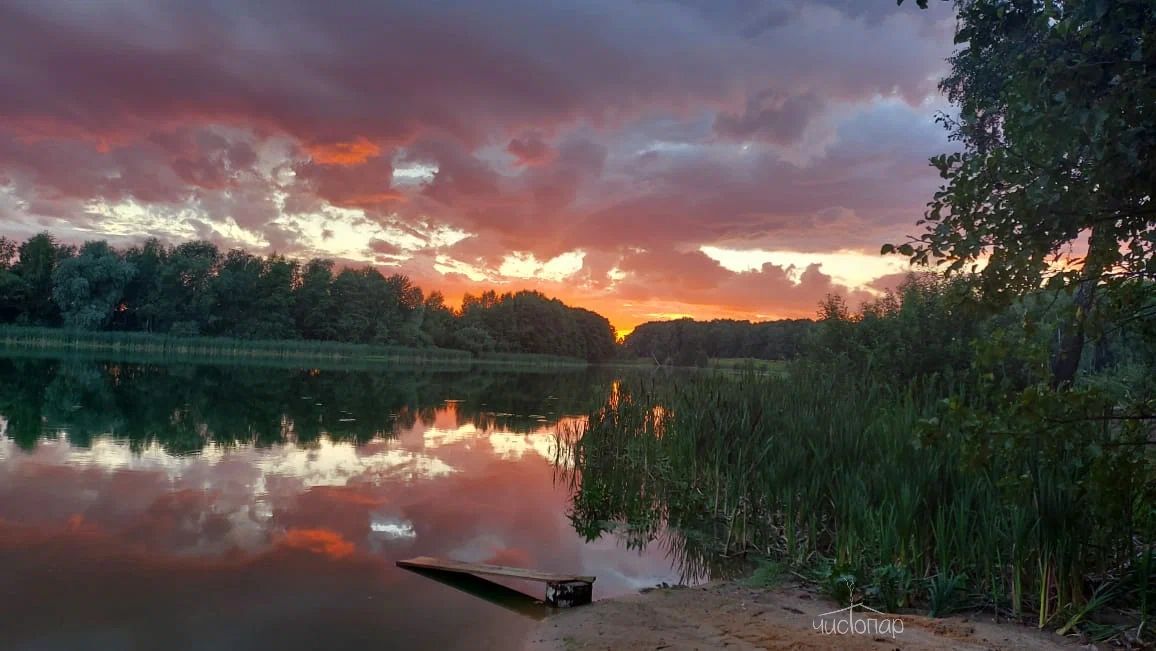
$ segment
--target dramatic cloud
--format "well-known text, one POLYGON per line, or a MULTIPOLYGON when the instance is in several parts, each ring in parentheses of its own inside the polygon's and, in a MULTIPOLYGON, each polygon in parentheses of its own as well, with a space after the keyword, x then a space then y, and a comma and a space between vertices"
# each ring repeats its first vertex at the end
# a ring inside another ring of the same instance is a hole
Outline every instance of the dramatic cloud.
POLYGON ((389 264, 455 300, 464 291, 533 287, 604 312, 622 328, 665 314, 759 318, 810 314, 824 291, 867 296, 877 275, 836 273, 819 256, 795 266, 737 270, 699 253, 704 245, 734 256, 749 252, 875 256, 881 242, 910 232, 937 180, 925 158, 950 147, 931 117, 946 106, 934 88, 951 46, 951 7, 937 2, 927 12, 881 0, 600 0, 565 4, 507 0, 447 5, 414 0, 336 5, 299 0, 248 6, 187 0, 76 3, 63 0, 15 0, 0 7, 0 232, 17 238, 48 228, 70 242, 102 236, 121 244, 153 235, 172 242, 200 238, 262 251, 335 257, 339 262, 389 264))
POLYGON ((748 98, 743 114, 722 113, 718 116, 715 126, 717 132, 721 135, 739 140, 761 138, 780 144, 791 144, 799 139, 812 118, 821 112, 823 106, 821 100, 812 94, 793 96, 783 96, 773 91, 765 91, 748 98))

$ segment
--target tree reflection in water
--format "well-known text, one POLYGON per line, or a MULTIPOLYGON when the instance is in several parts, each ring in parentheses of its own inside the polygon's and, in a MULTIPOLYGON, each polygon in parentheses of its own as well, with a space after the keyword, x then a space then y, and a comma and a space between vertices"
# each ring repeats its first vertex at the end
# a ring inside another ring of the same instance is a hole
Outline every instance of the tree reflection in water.
POLYGON ((559 424, 556 433, 556 481, 567 484, 572 494, 568 516, 575 530, 589 542, 607 534, 618 537, 628 548, 640 550, 659 544, 678 569, 683 583, 694 584, 713 578, 732 577, 746 570, 747 535, 729 517, 714 515, 720 512, 703 486, 674 471, 670 449, 660 444, 667 415, 654 394, 626 391, 615 382, 603 405, 592 411, 587 419, 559 424))
POLYGON ((128 442, 136 452, 156 443, 170 454, 198 453, 208 445, 228 447, 240 445, 266 446, 287 442, 310 444, 324 436, 334 442, 364 443, 377 438, 390 438, 418 423, 433 423, 437 409, 453 399, 459 419, 486 431, 530 432, 567 414, 586 412, 608 390, 608 373, 595 369, 503 372, 494 368, 446 370, 417 366, 370 372, 244 366, 160 365, 68 358, 0 359, 0 414, 6 421, 6 435, 27 450, 43 439, 66 435, 72 445, 87 447, 95 437, 108 435, 128 442))

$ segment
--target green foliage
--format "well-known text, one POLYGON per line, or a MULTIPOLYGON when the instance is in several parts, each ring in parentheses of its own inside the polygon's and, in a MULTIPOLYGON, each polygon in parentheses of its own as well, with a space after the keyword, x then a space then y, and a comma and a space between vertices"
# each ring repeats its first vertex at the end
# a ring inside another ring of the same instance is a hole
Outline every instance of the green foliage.
POLYGON ((424 301, 420 336, 423 342, 438 346, 450 346, 455 324, 455 318, 452 310, 446 305, 443 293, 434 290, 424 301))
POLYGON ((476 356, 485 352, 489 352, 494 350, 496 346, 495 342, 486 329, 480 327, 468 326, 459 329, 454 332, 451 340, 453 347, 471 352, 476 356))
POLYGON ((945 572, 931 577, 928 581, 928 594, 929 614, 933 617, 944 617, 966 608, 966 575, 945 572))
POLYGON ((679 366, 705 366, 704 359, 735 358, 746 358, 770 360, 784 360, 796 358, 813 323, 804 319, 753 323, 748 321, 728 320, 695 321, 687 318, 669 321, 645 323, 635 328, 623 341, 623 347, 631 357, 644 357, 664 363, 669 362, 679 366))
POLYGON ((1092 276, 1113 279, 1137 274, 1152 276, 1153 209, 1150 203, 1156 134, 1154 68, 1156 46, 1148 36, 1156 29, 1156 19, 1147 0, 1087 0, 1007 3, 1000 0, 963 0, 957 3, 956 41, 964 45, 951 59, 951 71, 940 87, 960 109, 959 119, 942 118, 964 150, 932 159, 946 181, 929 206, 926 231, 911 254, 915 261, 946 260, 952 270, 961 270, 985 253, 992 256, 979 275, 983 287, 995 295, 1018 294, 1037 288, 1050 271, 1046 262, 1082 235, 1093 232, 1099 240, 1091 250, 1086 268, 1058 272, 1062 281, 1092 276))
MULTIPOLYGON (((596 370, 581 367, 511 370, 476 364, 462 351, 419 351, 394 351, 389 363, 370 370, 349 370, 348 359, 332 370, 302 369, 300 362, 279 366, 254 365, 251 358, 240 364, 173 362, 161 364, 87 359, 72 354, 56 359, 0 358, 0 414, 6 424, 5 435, 23 447, 31 447, 66 430, 70 445, 87 447, 95 437, 114 436, 138 451, 156 445, 173 454, 196 453, 209 446, 270 445, 291 441, 304 447, 324 436, 334 441, 366 442, 378 438, 390 438, 420 422, 431 426, 447 400, 455 399, 455 417, 484 431, 496 427, 522 434, 540 430, 543 424, 529 414, 550 413, 552 419, 587 409, 606 391, 609 378, 596 370), (398 365, 406 361, 456 361, 464 364, 398 365)), ((134 334, 131 338, 164 339, 158 336, 134 334)), ((42 329, 42 335, 61 334, 61 330, 42 329)), ((281 342, 300 349, 304 342, 281 342)), ((338 346, 353 346, 328 343, 331 353, 338 346)), ((105 336, 127 336, 119 333, 101 333, 105 336)))
POLYGON ((902 381, 933 374, 952 375, 968 368, 972 362, 971 342, 981 320, 964 281, 945 281, 932 274, 910 274, 896 290, 888 290, 883 297, 865 303, 857 313, 852 313, 840 296, 830 295, 820 304, 819 321, 804 346, 809 358, 831 360, 840 359, 858 369, 875 374, 890 381, 902 381))
POLYGON ((974 272, 973 284, 987 301, 1002 307, 1043 286, 1076 294, 1066 317, 1058 324, 1051 364, 1053 389, 1072 385, 1079 366, 1087 330, 1147 313, 1156 276, 1156 212, 1151 195, 1156 170, 1156 45, 1151 37, 1156 21, 1150 0, 1007 2, 1003 0, 959 0, 955 41, 963 46, 950 58, 951 72, 939 85, 959 110, 958 118, 943 115, 940 119, 963 149, 931 159, 945 182, 935 194, 922 221, 925 230, 912 244, 884 246, 884 252, 899 252, 918 264, 940 263, 948 273, 974 272), (1098 295, 1114 305, 1115 310, 1100 310, 1098 295))
POLYGON ((137 271, 104 241, 89 241, 82 246, 77 256, 65 259, 58 264, 53 273, 52 297, 60 310, 65 327, 86 330, 95 330, 103 327, 110 321, 113 311, 120 303, 126 285, 137 271))
POLYGON ((0 236, 0 270, 6 271, 11 269, 17 260, 17 246, 16 242, 6 237, 0 236))
POLYGON ((866 600, 870 603, 876 604, 888 612, 895 612, 908 605, 908 600, 913 588, 913 578, 910 568, 901 563, 891 563, 873 569, 871 573, 871 581, 865 592, 866 600))
MULTIPOLYGON (((132 332, 82 332, 51 328, 37 328, 17 326, 0 326, 0 348, 7 354, 27 350, 106 351, 119 354, 136 353, 168 357, 187 357, 217 359, 292 359, 348 363, 352 361, 383 362, 407 359, 421 361, 468 361, 472 358, 466 351, 431 348, 415 348, 392 345, 372 345, 330 341, 262 340, 199 336, 194 322, 179 322, 167 334, 132 332)), ((577 360, 566 360, 573 364, 577 360)))
POLYGON ((30 289, 28 285, 21 276, 9 269, 0 269, 0 323, 10 323, 24 317, 30 289))
MULTIPOLYGON (((599 362, 609 360, 615 353, 615 332, 608 320, 597 314, 581 308, 569 307, 556 299, 551 299, 538 292, 523 291, 498 295, 491 290, 478 296, 466 294, 463 299, 459 326, 465 329, 475 328, 488 331, 496 351, 538 354, 559 354, 599 362)), ((471 333, 466 340, 478 345, 478 339, 471 333)))
POLYGON ((1144 554, 1156 536, 1156 471, 1150 436, 1156 356, 1137 346, 1152 324, 1137 319, 1096 340, 1106 362, 1090 365, 1069 390, 1057 393, 1048 385, 1047 342, 1068 305, 1046 294, 1032 295, 991 316, 968 305, 967 283, 915 276, 897 291, 853 312, 838 300, 826 300, 805 356, 787 365, 785 374, 681 374, 623 381, 602 408, 591 413, 585 430, 567 438, 576 489, 570 518, 589 535, 629 528, 638 544, 657 539, 664 524, 680 532, 699 532, 679 551, 696 555, 686 565, 724 571, 725 561, 749 551, 801 568, 834 595, 847 599, 851 580, 867 601, 891 609, 915 606, 940 614, 976 605, 1024 614, 1034 610, 1042 623, 1095 626, 1096 616, 1082 608, 1091 598, 1100 607, 1141 609, 1151 589, 1094 592, 1124 576, 1128 585, 1149 585, 1144 554))
POLYGON ((55 326, 60 324, 60 310, 52 298, 53 275, 59 262, 72 256, 73 252, 70 247, 59 245, 52 236, 46 233, 41 233, 30 238, 18 247, 17 262, 11 266, 12 273, 20 278, 19 286, 9 281, 10 297, 19 296, 17 320, 26 324, 55 326))
POLYGON ((154 331, 157 320, 164 318, 160 282, 162 271, 167 259, 168 252, 163 244, 155 238, 150 238, 140 245, 129 248, 123 255, 124 260, 137 271, 129 280, 124 289, 123 308, 116 311, 110 325, 112 329, 125 330, 154 331))
POLYGON ((834 563, 821 563, 814 575, 824 592, 830 597, 842 605, 849 605, 855 601, 856 593, 856 585, 860 583, 860 568, 850 565, 834 563))
POLYGON ((211 283, 211 291, 215 299, 209 322, 208 333, 254 339, 288 339, 297 336, 293 317, 294 297, 294 284, 298 275, 297 264, 277 255, 261 258, 235 248, 225 255, 211 283))
POLYGON ((750 576, 745 579, 744 583, 750 587, 769 589, 777 587, 785 580, 787 572, 787 568, 783 563, 769 559, 762 559, 750 576))
POLYGON ((213 281, 220 259, 220 254, 215 245, 208 242, 199 241, 184 243, 168 251, 158 274, 154 309, 156 316, 154 329, 163 332, 174 328, 181 323, 178 334, 195 334, 208 331, 216 298, 213 292, 213 281))
POLYGON ((320 259, 312 259, 303 267, 295 294, 293 314, 298 333, 305 339, 330 340, 337 338, 338 334, 332 315, 337 307, 332 291, 334 263, 330 260, 320 259))
POLYGON ((170 247, 153 238, 119 253, 105 242, 89 242, 78 252, 59 244, 48 234, 36 235, 20 245, 0 237, 0 324, 64 326, 74 329, 157 333, 181 337, 207 336, 249 340, 307 340, 407 347, 456 347, 476 355, 534 355, 545 361, 563 357, 603 363, 618 354, 614 329, 603 316, 530 291, 499 295, 490 291, 477 298, 466 294, 460 314, 450 308, 439 291, 426 295, 403 274, 383 275, 375 267, 345 268, 336 274, 333 260, 313 259, 303 265, 276 254, 261 257, 237 248, 223 253, 211 242, 197 241, 170 247))

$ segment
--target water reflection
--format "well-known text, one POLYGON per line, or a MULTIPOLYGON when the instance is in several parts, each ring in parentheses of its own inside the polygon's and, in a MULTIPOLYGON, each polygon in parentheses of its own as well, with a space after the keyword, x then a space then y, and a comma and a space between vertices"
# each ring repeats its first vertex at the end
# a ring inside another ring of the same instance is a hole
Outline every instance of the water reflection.
POLYGON ((405 570, 427 578, 511 611, 535 620, 542 620, 555 611, 543 601, 490 580, 466 574, 411 567, 405 568, 405 570))
POLYGON ((736 528, 724 518, 716 516, 717 504, 711 505, 712 494, 673 471, 673 455, 680 454, 693 464, 695 450, 672 450, 660 444, 665 432, 667 412, 654 393, 627 393, 616 380, 588 422, 601 424, 586 431, 585 422, 563 421, 557 429, 557 468, 558 482, 567 486, 572 496, 567 514, 572 526, 587 542, 612 537, 628 549, 652 552, 659 547, 679 570, 679 579, 683 584, 736 575, 750 569, 744 553, 731 554, 731 544, 736 541, 736 528))
POLYGON ((199 452, 207 443, 266 445, 287 440, 311 442, 324 435, 332 440, 360 443, 436 420, 435 409, 453 400, 455 417, 484 431, 528 432, 549 424, 565 413, 582 413, 605 387, 606 379, 593 372, 504 373, 491 371, 443 372, 415 369, 380 373, 209 366, 154 366, 70 360, 0 359, 0 412, 7 420, 7 435, 28 449, 46 434, 64 433, 81 446, 106 433, 127 440, 136 449, 157 440, 171 453, 199 452))
MULTIPOLYGON (((587 542, 575 533, 567 516, 569 486, 555 483, 556 428, 574 429, 590 406, 605 398, 610 377, 596 372, 522 374, 414 372, 368 373, 0 359, 0 615, 0 649, 335 648, 373 643, 390 648, 470 649, 511 647, 533 622, 515 612, 392 566, 395 560, 424 554, 597 575, 596 599, 677 578, 660 544, 637 554, 609 536, 587 542)), ((541 587, 511 585, 534 596, 541 587)))

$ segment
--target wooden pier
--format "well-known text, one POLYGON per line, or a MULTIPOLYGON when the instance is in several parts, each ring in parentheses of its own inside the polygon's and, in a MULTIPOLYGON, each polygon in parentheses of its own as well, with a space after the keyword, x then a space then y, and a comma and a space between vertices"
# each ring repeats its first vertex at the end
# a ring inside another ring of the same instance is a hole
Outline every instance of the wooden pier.
POLYGON ((473 563, 423 556, 411 559, 396 561, 397 566, 404 568, 488 577, 499 577, 546 583, 546 602, 553 607, 562 608, 587 604, 592 600, 592 585, 596 577, 590 576, 562 574, 512 567, 477 563, 473 563))

